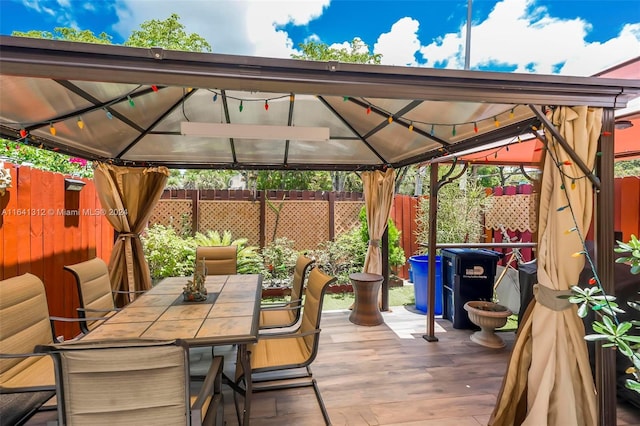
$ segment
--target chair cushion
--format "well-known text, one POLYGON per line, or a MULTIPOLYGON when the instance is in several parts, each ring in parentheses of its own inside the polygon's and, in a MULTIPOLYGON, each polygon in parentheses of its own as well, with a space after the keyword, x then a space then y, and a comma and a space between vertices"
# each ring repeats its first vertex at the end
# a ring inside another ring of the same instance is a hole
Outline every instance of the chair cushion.
POLYGON ((270 370, 277 369, 278 366, 293 366, 305 363, 312 354, 309 350, 302 337, 291 337, 289 338, 279 338, 271 339, 267 338, 260 340, 255 344, 249 346, 248 349, 251 353, 251 366, 254 371, 264 367, 269 367, 270 370))
POLYGON ((167 425, 178 425, 186 423, 186 382, 185 377, 186 355, 183 348, 178 346, 160 346, 156 347, 124 348, 111 348, 99 350, 69 350, 61 352, 62 372, 66 415, 69 424, 86 424, 107 426, 140 424, 167 425))
POLYGON ((283 326, 291 324, 295 321, 295 314, 293 310, 287 309, 264 309, 260 311, 260 327, 268 327, 283 326))
POLYGON ((206 275, 231 275, 237 273, 237 246, 201 246, 196 248, 196 267, 198 271, 202 271, 202 259, 205 259, 206 275))
MULTIPOLYGON (((16 353, 20 354, 32 353, 36 345, 45 345, 53 343, 53 339, 45 290, 42 282, 34 275, 28 273, 23 275, 0 281, 0 353, 9 354, 16 353)), ((39 385, 54 385, 52 361, 47 357, 30 357, 22 358, 0 359, 0 385, 5 386, 10 382, 12 386, 39 385)))
POLYGON ((55 385, 55 377, 53 361, 51 357, 47 355, 45 356, 35 356, 29 357, 29 363, 21 362, 6 372, 2 379, 1 386, 8 388, 35 387, 49 387, 53 388, 55 385))
MULTIPOLYGON (((72 271, 76 276, 76 280, 79 281, 79 287, 81 307, 88 309, 106 310, 115 308, 108 268, 104 261, 98 257, 90 260, 76 264, 65 266, 65 268, 72 271)), ((87 316, 101 316, 97 315, 87 314, 87 316)))

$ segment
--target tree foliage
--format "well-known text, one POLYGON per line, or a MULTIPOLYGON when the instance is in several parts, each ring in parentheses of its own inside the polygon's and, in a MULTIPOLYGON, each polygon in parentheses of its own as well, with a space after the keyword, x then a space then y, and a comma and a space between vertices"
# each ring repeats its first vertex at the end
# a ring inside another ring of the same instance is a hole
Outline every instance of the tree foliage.
POLYGON ((369 46, 360 39, 356 37, 349 43, 348 47, 331 47, 325 43, 317 41, 311 41, 299 44, 301 54, 292 54, 292 58, 306 60, 329 61, 337 61, 349 63, 374 64, 380 64, 382 55, 370 53, 369 46))
POLYGON ((200 52, 212 52, 211 45, 202 37, 194 33, 188 34, 185 30, 184 25, 179 22, 180 16, 174 13, 164 20, 160 20, 154 19, 143 22, 138 30, 134 30, 128 39, 124 43, 125 46, 138 47, 159 47, 170 50, 174 50, 200 52))
POLYGON ((71 41, 80 42, 102 44, 112 44, 112 36, 111 36, 104 32, 96 35, 90 30, 80 30, 72 28, 62 27, 56 27, 53 32, 48 31, 32 30, 25 32, 16 31, 12 32, 11 36, 57 40, 71 41))

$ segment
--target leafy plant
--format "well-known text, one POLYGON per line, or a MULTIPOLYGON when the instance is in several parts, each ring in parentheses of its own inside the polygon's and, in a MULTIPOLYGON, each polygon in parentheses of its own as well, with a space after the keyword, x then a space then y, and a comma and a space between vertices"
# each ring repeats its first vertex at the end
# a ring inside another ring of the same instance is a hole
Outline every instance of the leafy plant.
POLYGON ((228 246, 232 245, 237 247, 237 270, 239 274, 254 274, 263 272, 263 261, 257 246, 247 246, 248 238, 241 238, 233 239, 231 232, 227 230, 221 235, 218 231, 210 230, 205 234, 197 232, 193 239, 195 244, 194 251, 196 246, 228 246))
MULTIPOLYGON (((389 263, 392 268, 396 268, 405 264, 406 260, 404 251, 400 244, 400 232, 392 219, 388 219, 388 239, 389 259, 389 263)), ((363 255, 363 266, 364 264, 364 256, 366 256, 366 248, 369 240, 367 219, 366 218, 366 210, 363 206, 359 213, 360 229, 360 236, 365 245, 365 252, 363 255)))
POLYGON ((367 247, 366 241, 363 241, 360 228, 353 228, 351 231, 341 234, 333 241, 327 241, 319 245, 318 248, 308 253, 316 259, 316 264, 322 268, 326 273, 337 278, 338 284, 345 284, 350 283, 349 274, 356 272, 361 272, 364 264, 367 247))
MULTIPOLYGON (((596 279, 598 286, 584 289, 577 286, 571 288, 573 294, 569 298, 570 303, 579 304, 578 315, 582 318, 586 317, 590 308, 601 319, 592 322, 592 327, 595 333, 584 337, 589 341, 607 341, 601 346, 606 347, 614 347, 631 361, 632 365, 626 370, 626 374, 631 374, 633 378, 627 379, 625 384, 627 388, 640 393, 640 336, 628 334, 635 327, 640 330, 640 321, 635 320, 619 322, 617 317, 618 313, 626 312, 618 307, 615 297, 604 293, 604 292, 596 279)), ((640 274, 640 243, 634 234, 628 243, 617 241, 618 245, 613 251, 620 253, 630 253, 630 256, 620 257, 615 262, 630 264, 632 274, 640 274)), ((630 308, 640 311, 640 301, 629 301, 628 304, 630 308)))
POLYGON ((285 237, 281 237, 275 239, 262 249, 262 255, 266 266, 265 277, 265 282, 275 285, 289 285, 298 255, 294 248, 294 241, 285 237))
POLYGON ((159 224, 155 224, 147 229, 141 236, 145 258, 146 258, 150 269, 152 279, 157 280, 165 277, 174 276, 187 276, 193 273, 195 258, 195 244, 191 238, 184 238, 177 234, 176 230, 172 227, 166 227, 159 224))
POLYGON ((631 240, 627 243, 617 241, 618 247, 614 249, 615 252, 622 253, 630 253, 630 256, 622 257, 616 259, 616 263, 629 263, 631 266, 631 274, 640 274, 640 242, 635 235, 631 235, 631 240))
MULTIPOLYGON (((483 232, 481 216, 485 209, 487 196, 483 187, 472 177, 468 176, 465 185, 449 184, 442 186, 438 194, 436 241, 441 243, 479 242, 483 232)), ((419 242, 427 242, 429 233, 429 198, 420 198, 416 221, 417 229, 416 234, 419 242)))

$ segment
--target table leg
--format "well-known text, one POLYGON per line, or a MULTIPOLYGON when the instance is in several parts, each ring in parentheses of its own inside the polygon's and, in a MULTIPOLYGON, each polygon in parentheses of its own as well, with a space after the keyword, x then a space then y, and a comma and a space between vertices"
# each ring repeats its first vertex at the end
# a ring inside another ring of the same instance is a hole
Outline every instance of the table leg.
POLYGON ((246 344, 242 344, 238 345, 238 358, 242 365, 243 373, 244 373, 245 389, 244 401, 243 420, 242 425, 250 425, 250 413, 252 393, 252 380, 251 375, 250 354, 248 350, 246 344))

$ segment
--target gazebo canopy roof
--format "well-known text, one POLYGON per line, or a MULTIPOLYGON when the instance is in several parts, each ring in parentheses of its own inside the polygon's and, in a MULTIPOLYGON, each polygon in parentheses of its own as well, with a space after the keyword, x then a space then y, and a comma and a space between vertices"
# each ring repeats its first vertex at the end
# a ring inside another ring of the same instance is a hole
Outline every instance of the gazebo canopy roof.
POLYGON ((307 61, 171 51, 0 36, 0 137, 21 141, 24 128, 29 143, 80 157, 130 165, 165 165, 172 168, 229 168, 264 169, 359 170, 403 166, 445 156, 531 132, 531 126, 538 126, 540 106, 577 105, 623 109, 629 100, 640 96, 640 80, 466 71, 307 61), (327 140, 310 140, 305 136, 280 136, 291 126, 306 134, 308 127, 328 129, 327 140), (182 134, 183 122, 202 123, 207 136, 182 134), (240 124, 224 136, 215 136, 207 124, 240 124), (250 138, 241 137, 238 131, 258 133, 250 138))

